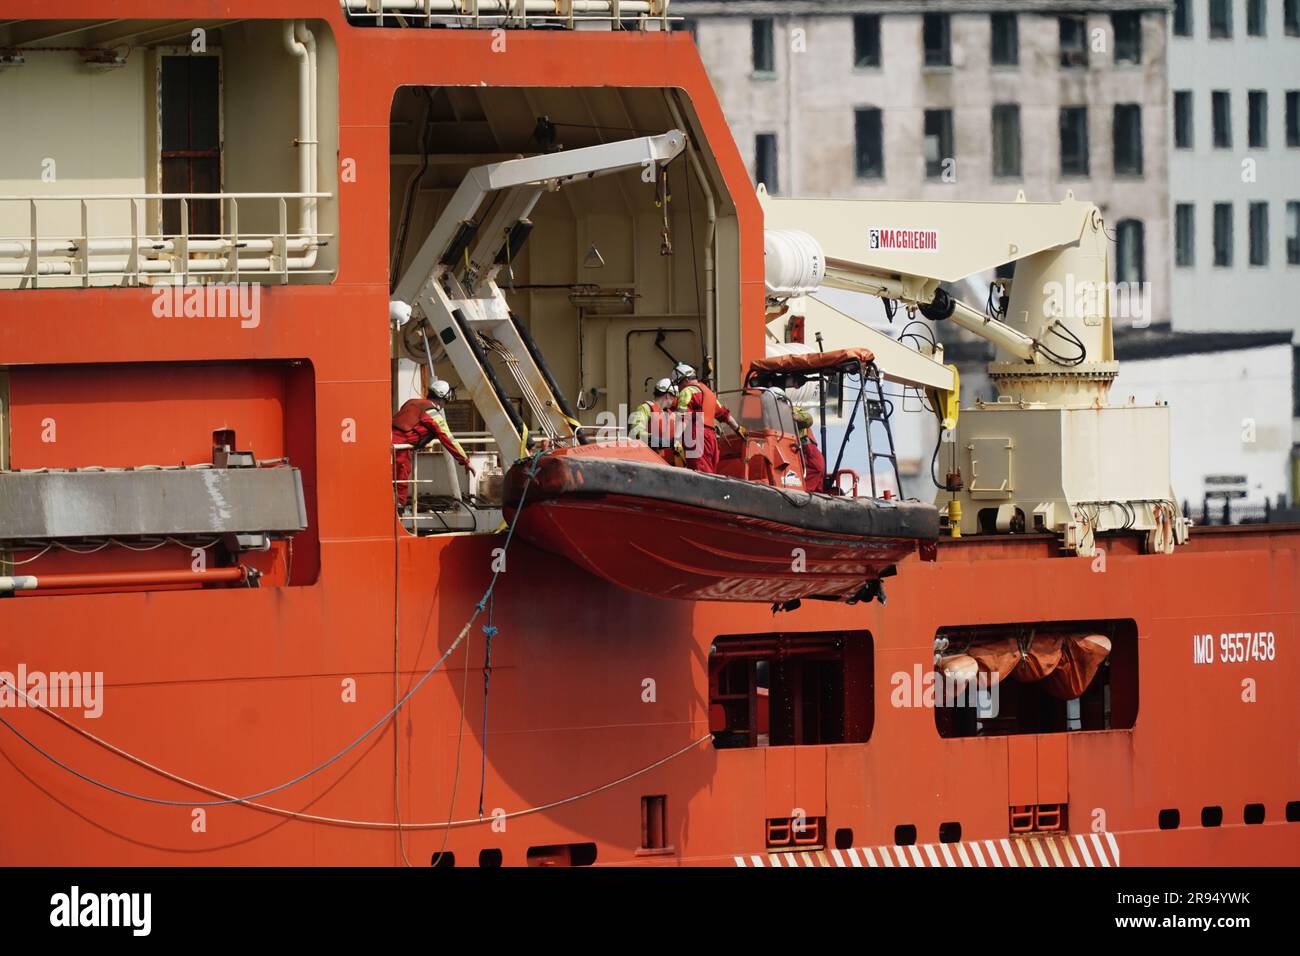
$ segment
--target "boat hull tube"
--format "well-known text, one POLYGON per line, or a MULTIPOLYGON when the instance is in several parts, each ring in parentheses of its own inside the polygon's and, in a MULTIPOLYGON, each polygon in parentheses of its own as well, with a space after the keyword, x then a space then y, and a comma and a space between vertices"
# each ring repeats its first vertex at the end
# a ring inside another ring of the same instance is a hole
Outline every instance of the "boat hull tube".
POLYGON ((854 601, 882 596, 879 579, 893 574, 896 563, 939 537, 938 510, 925 502, 841 497, 789 489, 667 465, 645 445, 606 443, 552 450, 536 459, 519 461, 505 476, 504 505, 510 519, 524 502, 515 531, 533 546, 565 557, 587 571, 624 588, 652 595, 686 600, 790 603, 806 598, 854 601))

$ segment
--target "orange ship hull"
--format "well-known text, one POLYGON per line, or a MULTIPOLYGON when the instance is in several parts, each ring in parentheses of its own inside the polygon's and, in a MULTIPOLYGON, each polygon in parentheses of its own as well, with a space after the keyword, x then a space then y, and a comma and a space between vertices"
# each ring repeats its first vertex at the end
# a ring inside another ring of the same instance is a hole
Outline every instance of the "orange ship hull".
MULTIPOLYGON (((1087 865, 1294 864, 1300 857, 1300 768, 1295 759, 1300 658, 1300 529, 1199 530, 1173 557, 1140 555, 1131 540, 1110 541, 1104 562, 1055 557, 1051 540, 1030 536, 941 541, 936 563, 902 560, 886 605, 810 603, 775 620, 766 604, 688 603, 629 593, 516 540, 491 602, 492 674, 485 715, 483 614, 454 654, 390 721, 332 765, 249 806, 224 804, 209 791, 247 796, 293 779, 341 750, 388 710, 450 646, 472 615, 498 560, 503 536, 410 538, 395 525, 391 492, 387 229, 389 108, 401 85, 657 86, 683 88, 712 140, 740 222, 742 314, 763 315, 762 216, 692 43, 687 36, 512 33, 509 55, 490 55, 488 34, 463 31, 413 40, 345 24, 335 3, 117 2, 115 16, 319 16, 330 22, 339 47, 340 151, 359 171, 339 196, 341 264, 333 286, 269 288, 257 335, 231 325, 154 319, 147 289, 6 292, 0 314, 0 355, 10 371, 12 468, 205 460, 204 428, 235 426, 264 456, 287 455, 302 466, 313 528, 291 555, 268 556, 264 588, 28 596, 0 600, 0 668, 104 673, 103 716, 59 715, 138 760, 134 761, 27 707, 0 713, 26 740, 87 778, 171 804, 134 800, 87 783, 0 727, 0 862, 9 865, 363 865, 593 862, 598 865, 885 865, 884 846, 896 865, 1052 863, 1087 865), (897 696, 896 677, 932 671, 935 634, 944 627, 1040 620, 1049 607, 1052 620, 1131 620, 1136 636, 1136 715, 1129 729, 952 739, 937 733, 934 710, 897 696), (860 673, 873 716, 861 743, 714 749, 707 658, 718 637, 776 630, 868 634, 872 667, 860 673), (201 375, 234 422, 197 422, 193 444, 164 435, 155 398, 164 370, 195 362, 247 364, 201 375), (1275 635, 1271 660, 1195 663, 1196 640, 1245 632, 1275 635), (800 815, 821 821, 820 840, 771 852, 772 821, 800 815), (1064 805, 1067 830, 1016 834, 1010 810, 1064 805), (644 797, 663 797, 660 845, 646 847, 644 797), (87 395, 111 380, 112 427, 87 395), (40 422, 56 408, 61 441, 42 444, 40 422), (242 401, 261 382, 276 401, 242 401), (343 421, 359 422, 354 442, 339 441, 343 421), (1202 826, 1202 810, 1218 807, 1221 823, 1202 826), (58 339, 34 329, 76 328, 58 339), (909 826, 916 843, 894 848, 909 826)), ((42 568, 52 573, 143 568, 147 555, 53 555, 42 568)), ((746 357, 761 355, 764 331, 757 320, 739 330, 746 357)), ((101 2, 67 0, 60 16, 102 17, 101 2)), ((0 1, 0 18, 32 16, 31 4, 0 1)))

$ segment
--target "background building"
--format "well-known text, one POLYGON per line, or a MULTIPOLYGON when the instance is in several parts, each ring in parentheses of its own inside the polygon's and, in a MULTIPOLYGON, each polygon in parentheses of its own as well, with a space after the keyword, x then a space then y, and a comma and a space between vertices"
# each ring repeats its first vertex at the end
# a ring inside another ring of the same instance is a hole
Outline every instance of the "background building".
MULTIPOLYGON (((1169 165, 1173 260, 1172 319, 1177 331, 1278 330, 1300 333, 1300 127, 1300 2, 1294 0, 1178 0, 1172 5, 1169 50, 1171 159, 1169 165)), ((1291 498, 1300 497, 1300 398, 1293 398, 1291 427, 1258 452, 1271 461, 1291 453, 1291 498)))

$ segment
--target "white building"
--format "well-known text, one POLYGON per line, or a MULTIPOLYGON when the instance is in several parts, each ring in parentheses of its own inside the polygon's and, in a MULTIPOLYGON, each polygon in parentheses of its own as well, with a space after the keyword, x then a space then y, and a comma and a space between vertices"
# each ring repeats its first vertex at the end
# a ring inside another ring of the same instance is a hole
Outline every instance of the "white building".
MULTIPOLYGON (((1300 336, 1300 128, 1300 0, 1175 0, 1171 11, 1168 50, 1171 154, 1169 164, 1173 328, 1182 331, 1282 330, 1300 336)), ((1300 496, 1300 403, 1293 406, 1291 498, 1300 496)))

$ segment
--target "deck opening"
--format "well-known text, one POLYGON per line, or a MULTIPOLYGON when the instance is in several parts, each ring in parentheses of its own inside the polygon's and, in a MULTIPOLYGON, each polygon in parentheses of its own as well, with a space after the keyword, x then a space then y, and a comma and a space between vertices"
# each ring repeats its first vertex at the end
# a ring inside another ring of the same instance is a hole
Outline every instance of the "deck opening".
POLYGON ((1208 828, 1221 826, 1223 819, 1223 814, 1222 807, 1218 806, 1207 806, 1202 809, 1201 814, 1201 825, 1208 828))
POLYGON ((844 850, 853 847, 854 843, 854 831, 850 828, 839 828, 835 831, 834 838, 834 845, 836 849, 844 850))
POLYGON ((960 822, 946 822, 939 825, 939 842, 944 843, 953 843, 960 842, 962 829, 960 822))
POLYGON ((1244 823, 1250 825, 1258 825, 1264 823, 1265 819, 1265 808, 1264 804, 1258 803, 1248 804, 1244 807, 1243 816, 1244 823))
POLYGON ((791 634, 736 635, 716 638, 710 650, 709 672, 711 729, 717 749, 864 742, 870 738, 873 720, 872 641, 868 631, 791 634))
POLYGON ((666 795, 651 795, 641 797, 641 850, 662 850, 667 848, 666 827, 666 795))
POLYGON ((595 843, 574 843, 570 844, 549 845, 530 847, 527 851, 527 865, 537 867, 568 867, 591 866, 596 862, 597 850, 595 843))
POLYGON ((894 845, 907 846, 915 845, 917 838, 917 829, 915 825, 911 824, 897 825, 894 831, 894 845))
POLYGON ((1172 808, 1168 808, 1160 811, 1158 817, 1158 825, 1161 830, 1171 830, 1178 829, 1180 825, 1180 810, 1172 808))
POLYGON ((1291 801, 1287 803, 1285 810, 1285 819, 1289 822, 1300 822, 1300 801, 1291 801))
POLYGON ((451 852, 444 852, 440 851, 434 853, 431 858, 431 867, 440 868, 455 867, 455 854, 451 852))
POLYGON ((498 868, 502 866, 503 860, 503 855, 501 849, 492 848, 481 850, 479 854, 479 868, 498 868))

